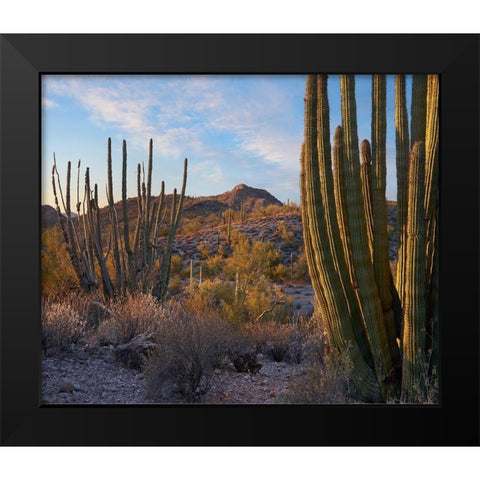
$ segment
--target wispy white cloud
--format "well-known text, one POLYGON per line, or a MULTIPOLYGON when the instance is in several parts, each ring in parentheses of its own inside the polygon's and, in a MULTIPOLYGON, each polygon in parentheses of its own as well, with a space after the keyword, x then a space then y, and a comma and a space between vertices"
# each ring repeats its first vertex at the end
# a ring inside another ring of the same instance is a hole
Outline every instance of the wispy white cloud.
POLYGON ((43 97, 42 100, 42 107, 46 109, 54 108, 59 106, 56 102, 46 97, 43 97))
MULTIPOLYGON (((282 175, 298 172, 298 158, 302 135, 302 118, 297 118, 303 107, 296 105, 303 97, 293 96, 291 91, 284 86, 276 86, 272 78, 262 77, 241 79, 223 76, 140 76, 136 77, 68 76, 52 76, 45 78, 44 90, 49 101, 60 103, 63 97, 68 97, 84 110, 91 122, 99 128, 113 130, 115 136, 126 138, 129 145, 143 150, 147 148, 149 138, 153 138, 155 155, 176 159, 189 156, 189 179, 206 184, 220 185, 234 175, 229 169, 239 172, 239 168, 255 170, 257 177, 276 178, 267 170, 272 169, 280 171, 282 175)), ((238 178, 238 183, 243 182, 244 178, 238 178)))

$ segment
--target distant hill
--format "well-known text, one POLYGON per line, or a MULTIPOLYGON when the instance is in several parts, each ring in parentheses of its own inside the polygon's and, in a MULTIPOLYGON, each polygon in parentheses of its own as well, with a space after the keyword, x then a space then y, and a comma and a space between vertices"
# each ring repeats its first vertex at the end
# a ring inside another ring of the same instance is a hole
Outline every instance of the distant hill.
MULTIPOLYGON (((183 216, 191 218, 197 216, 207 216, 213 213, 219 215, 224 211, 230 208, 238 211, 243 203, 246 212, 251 212, 269 205, 277 205, 281 207, 282 203, 267 191, 263 189, 254 188, 243 184, 239 184, 231 190, 218 195, 193 198, 186 196, 184 201, 183 212, 183 216)), ((52 207, 48 205, 43 205, 41 213, 42 220, 42 224, 46 226, 54 225, 58 220, 56 210, 52 207)), ((127 199, 127 209, 130 226, 135 225, 137 217, 137 197, 127 199)), ((104 206, 101 210, 101 222, 108 221, 109 215, 109 208, 104 206)), ((117 202, 116 207, 118 217, 121 222, 123 215, 121 202, 117 202)), ((170 205, 172 200, 172 195, 166 195, 166 201, 167 209, 170 205)), ((151 198, 154 202, 157 197, 151 198)))
POLYGON ((281 202, 266 190, 252 187, 243 184, 239 184, 231 190, 218 195, 212 196, 189 198, 185 200, 184 209, 184 213, 189 216, 207 215, 213 213, 220 213, 230 208, 238 211, 243 203, 246 212, 251 212, 269 205, 274 205, 283 206, 281 202))
MULTIPOLYGON (((55 208, 49 205, 41 205, 41 222, 42 226, 51 227, 49 226, 55 225, 58 221, 58 217, 57 212, 55 208)), ((71 212, 71 218, 76 218, 76 213, 71 212)), ((64 213, 63 215, 65 218, 66 216, 64 213)))
POLYGON ((50 226, 54 224, 58 221, 58 218, 56 209, 49 205, 42 205, 41 208, 41 221, 42 225, 49 226, 50 226))

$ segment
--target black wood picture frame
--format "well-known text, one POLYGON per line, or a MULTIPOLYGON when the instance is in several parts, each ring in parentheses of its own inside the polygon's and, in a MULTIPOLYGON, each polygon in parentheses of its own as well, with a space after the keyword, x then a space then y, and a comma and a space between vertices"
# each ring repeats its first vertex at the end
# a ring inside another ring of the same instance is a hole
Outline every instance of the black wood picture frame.
POLYGON ((1 231, 1 445, 76 445, 265 446, 310 446, 479 445, 479 381, 478 236, 479 120, 479 35, 308 35, 234 35, 8 35, 0 36, 1 66, 1 161, 0 165, 1 231), (437 73, 441 75, 440 200, 440 255, 441 401, 437 406, 374 405, 296 405, 40 406, 40 76, 53 73, 72 74, 95 73, 243 74, 346 73, 437 73))

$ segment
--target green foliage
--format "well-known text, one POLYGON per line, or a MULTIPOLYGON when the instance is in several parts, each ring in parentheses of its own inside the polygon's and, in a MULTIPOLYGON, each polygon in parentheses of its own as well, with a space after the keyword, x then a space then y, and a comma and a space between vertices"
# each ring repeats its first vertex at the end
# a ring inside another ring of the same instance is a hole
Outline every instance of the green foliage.
POLYGON ((211 248, 209 243, 204 241, 198 244, 198 249, 200 252, 202 260, 203 259, 205 259, 209 257, 211 253, 211 248))
POLYGON ((293 267, 294 273, 293 277, 296 282, 302 283, 306 283, 310 282, 310 278, 308 269, 308 265, 305 253, 301 252, 297 257, 294 263, 293 267))
POLYGON ((184 264, 183 256, 179 255, 173 255, 171 259, 171 274, 176 274, 180 273, 183 269, 183 262, 184 264))
POLYGON ((204 261, 202 263, 202 273, 205 278, 209 278, 218 276, 222 271, 224 260, 222 255, 218 254, 217 255, 213 255, 209 257, 204 261))
POLYGON ((287 229, 284 221, 282 220, 281 220, 277 222, 277 230, 279 233, 286 246, 289 247, 293 246, 295 236, 295 232, 287 229))
POLYGON ((225 273, 234 280, 237 270, 243 278, 253 279, 262 275, 272 278, 273 274, 273 269, 281 262, 281 255, 279 250, 275 248, 271 242, 266 243, 261 241, 252 241, 244 234, 238 233, 234 243, 232 256, 226 262, 225 273))
POLYGON ((181 228, 179 228, 179 233, 184 235, 193 234, 197 233, 205 227, 205 218, 201 216, 197 216, 193 218, 185 219, 182 223, 181 228))
POLYGON ((42 296, 51 297, 49 296, 63 295, 73 290, 78 289, 78 280, 75 271, 69 258, 65 243, 63 241, 61 232, 58 226, 53 226, 42 231, 41 238, 41 290, 42 296))

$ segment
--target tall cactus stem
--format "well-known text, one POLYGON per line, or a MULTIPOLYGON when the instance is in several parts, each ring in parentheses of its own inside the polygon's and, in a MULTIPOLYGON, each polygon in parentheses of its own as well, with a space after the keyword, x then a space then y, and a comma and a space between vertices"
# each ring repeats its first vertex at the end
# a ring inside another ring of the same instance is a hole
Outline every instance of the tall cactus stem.
POLYGON ((395 75, 395 133, 396 155, 397 195, 396 220, 397 224, 398 246, 395 285, 401 305, 403 303, 405 272, 406 250, 407 235, 406 232, 407 212, 408 190, 408 173, 409 143, 408 116, 406 102, 406 82, 405 75, 395 75))
POLYGON ((387 226, 386 179, 387 174, 386 159, 386 75, 372 75, 372 157, 373 161, 372 176, 372 203, 373 225, 373 269, 380 299, 382 304, 383 316, 387 337, 391 343, 391 350, 395 365, 400 369, 400 354, 396 341, 396 321, 393 307, 390 264, 389 257, 389 246, 387 226))
POLYGON ((355 80, 353 75, 340 75, 341 91, 341 105, 344 136, 344 148, 346 165, 345 172, 345 189, 348 193, 347 198, 347 208, 352 247, 352 255, 359 286, 357 292, 372 351, 377 377, 382 389, 383 398, 387 399, 395 397, 397 388, 395 374, 394 358, 398 356, 392 349, 396 348, 387 336, 387 331, 385 327, 382 304, 380 300, 370 257, 366 220, 363 211, 363 201, 361 189, 355 94, 355 80))
POLYGON ((372 184, 371 161, 371 152, 370 143, 366 139, 362 141, 361 148, 361 168, 360 170, 362 186, 362 191, 364 203, 364 209, 367 225, 367 229, 369 244, 372 260, 373 263, 373 233, 374 229, 372 207, 372 184))
POLYGON ((317 78, 313 75, 307 75, 307 81, 305 107, 305 145, 302 169, 303 174, 302 187, 302 220, 306 234, 306 254, 316 296, 322 306, 327 321, 326 325, 331 343, 341 352, 348 352, 352 359, 354 381, 362 396, 371 401, 378 401, 381 397, 379 386, 374 373, 367 363, 358 344, 350 316, 349 308, 339 274, 335 269, 335 264, 328 236, 319 172, 317 138, 317 78))
POLYGON ((350 233, 349 229, 348 214, 346 207, 345 174, 344 168, 345 168, 343 144, 343 130, 341 126, 337 126, 334 136, 333 159, 334 171, 334 191, 336 207, 337 219, 339 227, 340 235, 352 285, 354 289, 358 289, 358 283, 353 262, 350 233))
POLYGON ((438 327, 438 317, 435 313, 438 295, 438 267, 434 265, 438 258, 438 159, 439 137, 439 75, 428 75, 427 82, 427 116, 425 150, 425 197, 426 237, 426 270, 427 318, 426 327, 428 344, 427 350, 437 343, 433 340, 434 334, 433 330, 436 323, 438 327))
POLYGON ((130 235, 128 214, 127 195, 127 148, 126 141, 123 139, 122 146, 122 206, 123 226, 124 246, 127 257, 128 271, 125 276, 124 284, 133 283, 134 269, 134 256, 130 244, 130 235))
POLYGON ((325 218, 329 242, 335 266, 338 271, 342 287, 346 298, 354 333, 359 347, 365 359, 369 365, 374 366, 357 298, 351 282, 346 260, 346 256, 340 236, 340 232, 335 207, 334 185, 332 167, 329 120, 329 107, 327 91, 327 85, 328 79, 327 75, 317 75, 317 139, 318 169, 322 199, 325 210, 325 218))
POLYGON ((410 150, 414 145, 417 141, 421 141, 425 142, 426 120, 426 106, 427 84, 427 75, 421 74, 414 74, 412 80, 411 116, 410 150))
POLYGON ((107 197, 110 213, 110 217, 112 226, 113 238, 114 263, 115 267, 115 282, 117 291, 121 291, 122 287, 122 268, 120 259, 119 236, 119 226, 117 214, 114 202, 113 191, 112 155, 111 152, 111 138, 108 138, 107 151, 107 197))
POLYGON ((425 148, 423 142, 416 142, 410 155, 409 176, 409 190, 407 224, 407 257, 403 325, 403 366, 402 389, 402 401, 408 403, 422 401, 424 388, 423 369, 426 360, 425 353, 425 224, 424 190, 425 170, 425 148))

